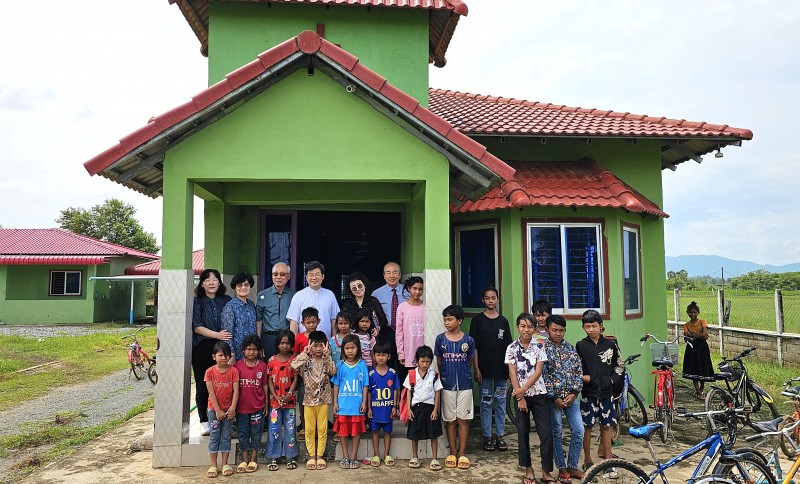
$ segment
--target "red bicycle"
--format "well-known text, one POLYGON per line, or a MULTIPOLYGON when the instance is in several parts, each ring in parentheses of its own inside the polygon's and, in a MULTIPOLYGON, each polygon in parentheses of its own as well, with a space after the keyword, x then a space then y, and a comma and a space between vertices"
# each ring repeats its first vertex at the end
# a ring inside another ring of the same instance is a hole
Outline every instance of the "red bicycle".
POLYGON ((141 380, 144 376, 146 372, 151 380, 155 385, 154 376, 157 380, 155 369, 155 359, 150 357, 142 348, 135 334, 151 326, 143 326, 129 335, 123 336, 122 340, 130 339, 134 340, 128 346, 128 361, 130 365, 130 371, 137 380, 141 380), (148 366, 147 370, 145 367, 145 362, 148 366))
POLYGON ((650 337, 657 342, 650 345, 652 356, 652 366, 657 368, 651 372, 654 376, 654 391, 653 404, 649 407, 654 409, 653 418, 654 422, 663 424, 658 431, 659 437, 662 443, 666 443, 670 432, 673 426, 675 410, 674 403, 674 372, 672 368, 678 361, 679 348, 677 338, 673 341, 661 341, 654 335, 647 333, 640 340, 642 346, 650 337))

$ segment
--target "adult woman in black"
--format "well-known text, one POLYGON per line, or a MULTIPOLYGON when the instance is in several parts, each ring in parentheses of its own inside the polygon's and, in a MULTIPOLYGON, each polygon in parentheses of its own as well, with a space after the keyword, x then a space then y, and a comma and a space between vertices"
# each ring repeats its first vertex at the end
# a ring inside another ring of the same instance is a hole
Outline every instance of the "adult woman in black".
POLYGON ((192 366, 196 387, 196 402, 198 414, 201 423, 202 435, 209 435, 210 429, 207 411, 209 394, 204 379, 205 371, 214 364, 212 357, 212 350, 217 341, 229 341, 233 335, 221 328, 221 315, 224 307, 232 298, 225 294, 226 288, 222 281, 220 274, 216 269, 205 269, 200 276, 198 285, 195 290, 192 321, 193 331, 192 366))
POLYGON ((354 272, 349 275, 348 283, 348 287, 352 295, 350 299, 345 300, 342 305, 341 310, 347 313, 351 321, 357 321, 356 314, 362 309, 370 311, 375 325, 379 332, 376 338, 377 341, 389 344, 392 351, 391 358, 388 366, 397 369, 397 357, 395 333, 388 323, 388 319, 378 299, 370 295, 369 288, 369 282, 365 275, 359 272, 354 272))

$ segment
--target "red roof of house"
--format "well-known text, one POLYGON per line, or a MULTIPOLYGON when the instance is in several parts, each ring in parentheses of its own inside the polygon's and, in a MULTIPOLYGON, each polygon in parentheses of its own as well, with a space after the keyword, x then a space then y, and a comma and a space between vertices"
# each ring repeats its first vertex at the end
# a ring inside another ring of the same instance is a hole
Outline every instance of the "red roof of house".
POLYGON ((702 122, 695 122, 612 111, 568 106, 437 89, 429 89, 430 109, 450 121, 456 129, 466 134, 519 134, 580 136, 641 137, 727 137, 751 140, 754 135, 750 130, 702 122))
POLYGON ((361 84, 358 88, 370 93, 370 97, 384 103, 406 122, 418 127, 420 133, 430 138, 453 156, 467 162, 468 170, 461 164, 454 164, 452 172, 459 173, 462 185, 475 175, 476 194, 484 193, 490 185, 513 177, 514 170, 497 157, 488 152, 484 146, 463 134, 446 121, 421 105, 419 101, 389 83, 382 77, 359 62, 358 58, 311 31, 306 31, 261 54, 253 61, 234 71, 187 102, 165 113, 150 119, 146 125, 121 139, 117 144, 84 163, 86 170, 92 175, 99 174, 148 195, 157 195, 162 187, 161 162, 165 151, 175 145, 174 139, 184 139, 214 120, 221 111, 229 112, 239 105, 238 101, 288 67, 280 63, 293 62, 292 66, 306 66, 308 61, 299 62, 306 56, 312 56, 344 73, 347 83, 361 84))
POLYGON ((9 256, 98 256, 114 257, 129 256, 158 260, 159 256, 108 242, 98 240, 93 238, 57 228, 49 229, 0 229, 0 255, 9 256))
POLYGON ((513 180, 507 181, 476 201, 466 201, 460 206, 451 204, 451 213, 460 213, 478 212, 509 208, 518 208, 535 205, 543 206, 607 207, 624 209, 633 212, 663 217, 669 217, 657 205, 622 181, 600 164, 590 159, 576 162, 514 162, 510 164, 517 170, 513 180))
MULTIPOLYGON (((286 4, 298 4, 353 7, 382 7, 424 9, 431 11, 429 17, 429 61, 438 67, 443 67, 446 63, 445 55, 457 24, 460 17, 468 15, 468 7, 462 0, 237 0, 244 2, 286 4)), ((202 55, 206 56, 208 51, 208 33, 209 17, 208 12, 209 0, 169 0, 170 4, 177 3, 179 8, 200 42, 202 55)))
MULTIPOLYGON (((125 275, 158 275, 161 268, 161 260, 159 259, 126 268, 124 272, 125 275)), ((199 275, 204 269, 204 249, 200 249, 192 252, 192 267, 195 275, 199 275)))

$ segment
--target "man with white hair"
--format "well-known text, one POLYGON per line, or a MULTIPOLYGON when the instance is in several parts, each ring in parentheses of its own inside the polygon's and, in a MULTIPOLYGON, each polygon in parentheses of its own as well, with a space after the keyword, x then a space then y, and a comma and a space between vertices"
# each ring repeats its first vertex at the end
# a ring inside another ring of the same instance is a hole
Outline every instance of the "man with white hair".
POLYGON ((287 314, 288 310, 295 291, 287 286, 291 273, 290 268, 286 263, 278 262, 273 266, 271 274, 273 282, 272 286, 258 293, 256 298, 257 322, 257 327, 261 332, 261 338, 265 361, 268 361, 271 356, 277 353, 277 335, 279 331, 291 329, 287 314))

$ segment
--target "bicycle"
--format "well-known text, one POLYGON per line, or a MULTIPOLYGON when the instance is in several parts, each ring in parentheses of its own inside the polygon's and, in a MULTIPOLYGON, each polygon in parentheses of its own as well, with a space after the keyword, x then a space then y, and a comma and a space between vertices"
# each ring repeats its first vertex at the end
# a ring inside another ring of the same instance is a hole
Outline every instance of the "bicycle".
MULTIPOLYGON (((153 385, 156 385, 158 381, 156 362, 157 355, 153 355, 151 363, 148 367, 147 374, 149 379, 153 385)), ((156 337, 156 352, 160 347, 160 340, 156 337)))
MULTIPOLYGON (((684 451, 662 464, 659 460, 651 443, 652 436, 663 427, 663 423, 655 422, 643 426, 631 428, 628 433, 633 437, 645 440, 655 469, 648 474, 638 465, 622 459, 608 459, 591 467, 584 478, 584 483, 607 484, 629 483, 652 484, 659 476, 663 484, 669 484, 665 471, 705 449, 704 455, 688 480, 688 484, 723 483, 750 484, 754 483, 775 484, 775 480, 770 471, 759 458, 748 452, 736 453, 728 449, 717 431, 696 445, 684 451), (716 460, 716 464, 712 471, 712 475, 705 474, 716 460)), ((716 411, 681 414, 688 418, 696 418, 705 417, 710 419, 714 415, 720 415, 735 419, 744 409, 728 408, 716 411)))
POLYGON ((623 365, 625 367, 623 388, 619 395, 613 397, 613 403, 617 417, 617 425, 613 428, 612 440, 618 440, 623 423, 627 425, 628 428, 646 425, 648 420, 644 399, 640 392, 632 385, 627 369, 628 366, 636 361, 641 355, 638 354, 629 356, 624 360, 623 365))
POLYGON ((653 421, 664 424, 658 430, 659 437, 662 443, 666 443, 674 422, 674 375, 673 366, 677 363, 679 351, 677 339, 670 341, 662 341, 648 332, 639 340, 642 347, 646 341, 651 338, 657 342, 650 345, 652 356, 652 366, 657 368, 651 372, 654 376, 653 411, 653 421))
MULTIPOLYGON (((780 394, 790 398, 791 400, 783 403, 789 403, 793 404, 794 409, 793 413, 784 417, 783 426, 788 427, 800 421, 800 386, 796 386, 792 387, 791 384, 795 382, 800 382, 800 376, 786 381, 783 385, 785 388, 780 394)), ((787 458, 794 459, 800 454, 797 450, 800 446, 800 426, 794 426, 792 432, 781 437, 780 445, 787 458)))
MULTIPOLYGON (((732 358, 724 358, 718 365, 720 372, 714 376, 717 381, 721 380, 725 382, 725 388, 718 385, 712 384, 704 403, 704 411, 717 410, 729 407, 739 408, 750 407, 751 411, 745 414, 739 420, 732 422, 735 428, 726 432, 735 437, 738 427, 748 425, 758 432, 759 430, 753 423, 772 420, 780 416, 774 404, 773 398, 763 389, 750 379, 743 359, 755 351, 755 348, 748 348, 732 358)), ((732 445, 733 441, 727 444, 732 445)))
POLYGON ((128 345, 128 361, 130 365, 130 371, 137 380, 141 380, 146 372, 149 372, 145 368, 145 362, 147 362, 148 366, 153 368, 153 373, 155 374, 155 362, 142 348, 135 334, 151 326, 142 326, 142 327, 130 334, 122 337, 122 340, 130 339, 134 340, 128 345))

